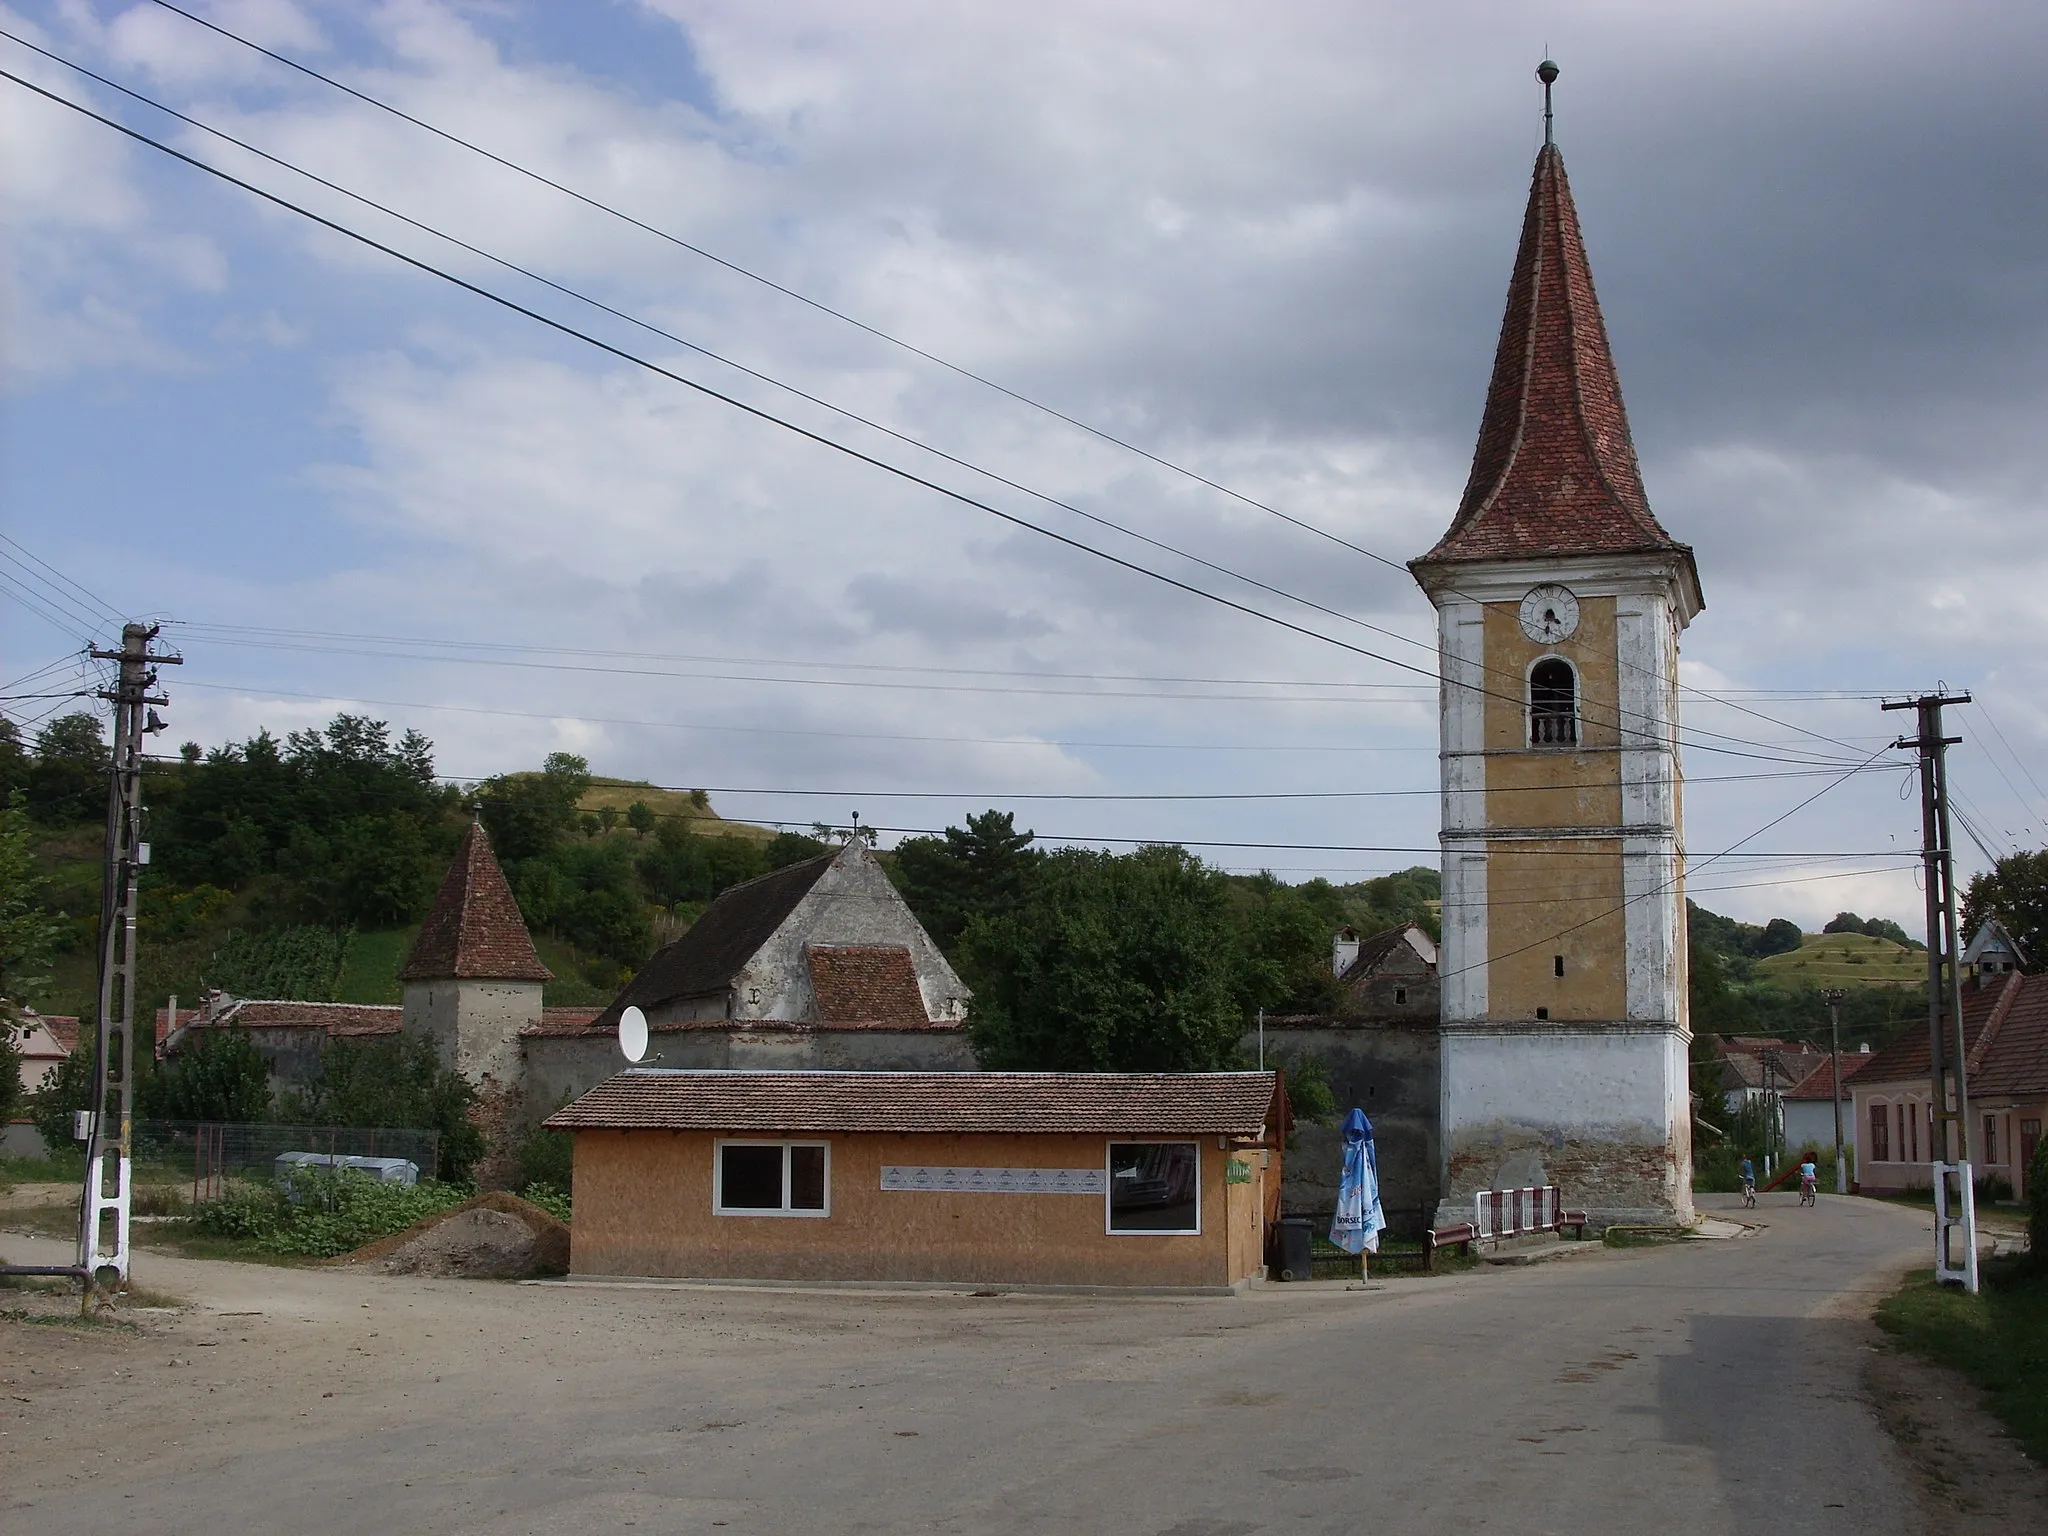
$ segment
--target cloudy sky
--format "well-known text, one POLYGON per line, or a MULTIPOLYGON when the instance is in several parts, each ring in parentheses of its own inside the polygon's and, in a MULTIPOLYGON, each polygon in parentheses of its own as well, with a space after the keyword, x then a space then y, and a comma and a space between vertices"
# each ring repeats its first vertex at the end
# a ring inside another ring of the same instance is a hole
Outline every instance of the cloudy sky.
POLYGON ((1897 770, 1857 776, 1745 843, 1897 732, 1874 696, 1946 684, 1975 690, 1954 767, 1962 805, 1993 852, 2044 842, 2048 665, 2040 502, 2048 460, 2048 166, 2039 105, 2048 20, 2034 4, 1043 4, 349 3, 190 0, 201 15, 651 227, 635 227, 150 3, 0 4, 4 30, 387 208, 376 212, 1 38, 2 68, 607 344, 1052 531, 1345 643, 1337 646, 1213 604, 847 457, 362 246, 0 80, 3 577, 0 630, 8 692, 60 691, 87 626, 115 614, 160 616, 179 650, 170 739, 212 743, 361 710, 428 732, 446 774, 476 778, 573 749, 604 773, 713 789, 728 815, 929 829, 994 803, 1054 837, 1190 839, 1227 866, 1350 878, 1435 859, 1433 615, 1399 564, 1434 542, 1463 487, 1541 119, 1534 63, 1559 59, 1558 122, 1654 506, 1697 554, 1709 605, 1684 638, 1688 836, 1705 905, 1816 924, 1843 905, 1917 924, 1917 811, 1897 770), (31 555, 86 590, 35 586, 31 555))

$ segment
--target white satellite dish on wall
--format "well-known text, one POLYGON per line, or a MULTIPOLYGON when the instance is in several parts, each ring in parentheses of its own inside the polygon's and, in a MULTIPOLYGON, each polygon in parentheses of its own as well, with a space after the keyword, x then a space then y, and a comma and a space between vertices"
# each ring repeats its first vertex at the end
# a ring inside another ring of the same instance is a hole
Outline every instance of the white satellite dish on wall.
POLYGON ((648 1024, 644 1013, 638 1006, 629 1006, 622 1013, 618 1027, 618 1041, 622 1053, 629 1062, 637 1063, 645 1059, 649 1041, 648 1024))

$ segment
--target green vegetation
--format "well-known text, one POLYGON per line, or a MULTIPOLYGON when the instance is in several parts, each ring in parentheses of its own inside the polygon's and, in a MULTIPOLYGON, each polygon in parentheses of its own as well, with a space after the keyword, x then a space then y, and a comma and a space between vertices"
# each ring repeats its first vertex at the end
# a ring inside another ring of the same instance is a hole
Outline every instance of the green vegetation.
POLYGON ((1782 986, 1844 987, 1919 986, 1925 983, 1927 962, 1924 947, 1916 951, 1887 938, 1856 932, 1836 932, 1805 936, 1801 948, 1758 960, 1752 971, 1757 979, 1782 986))
POLYGON ((1965 892, 1961 910, 1961 927, 1966 941, 1986 919, 1996 918, 2037 966, 2048 953, 2048 850, 2016 853, 1998 861, 1992 870, 1973 876, 1965 892))
POLYGON ((1931 1272, 1917 1277, 1878 1307, 1877 1323, 1905 1347, 1959 1371, 1986 1391, 1989 1406, 2034 1460, 2048 1466, 2048 1267, 2027 1254, 1992 1260, 1982 1270, 1983 1289, 1974 1297, 1955 1287, 1936 1287, 1931 1272))
POLYGON ((473 1197, 470 1187, 424 1179, 415 1185, 382 1183, 348 1169, 333 1172, 318 1170, 296 1174, 289 1183, 238 1183, 223 1198, 200 1206, 188 1223, 195 1235, 229 1240, 267 1253, 319 1258, 343 1255, 473 1197))

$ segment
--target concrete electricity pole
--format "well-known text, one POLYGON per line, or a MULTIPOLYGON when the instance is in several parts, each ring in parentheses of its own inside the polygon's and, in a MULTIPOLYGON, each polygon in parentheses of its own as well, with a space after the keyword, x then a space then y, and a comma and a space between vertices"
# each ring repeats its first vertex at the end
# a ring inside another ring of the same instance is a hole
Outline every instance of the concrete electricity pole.
POLYGON ((1928 968, 1927 997, 1930 1044, 1933 1188, 1936 1206, 1936 1272, 1938 1281, 1959 1280, 1973 1293, 1977 1290, 1973 1193, 1969 1138, 1969 1120, 1949 796, 1946 780, 1946 747, 1962 739, 1943 735, 1943 707, 1971 703, 1971 696, 1940 693, 1880 705, 1886 711, 1913 709, 1917 712, 1917 735, 1896 740, 1893 747, 1917 751, 1921 791, 1928 968), (1949 1073, 1943 1013, 1953 1022, 1953 1073, 1949 1073), (1952 1254, 1951 1234, 1961 1229, 1963 1253, 1952 1254), (1960 1219, 1948 1216, 1950 1210, 1961 1210, 1960 1219), (1952 1143, 1955 1163, 1948 1163, 1952 1143))
POLYGON ((1830 1021, 1832 1066, 1832 1084, 1834 1107, 1835 1177, 1836 1194, 1847 1194, 1847 1185, 1843 1122, 1841 1105, 1842 1085, 1838 1006, 1845 995, 1844 989, 1832 988, 1822 991, 1828 1007, 1830 1021))
POLYGON ((169 702, 154 692, 158 666, 182 660, 150 652, 157 626, 128 623, 118 651, 91 650, 92 657, 120 664, 115 686, 99 694, 115 706, 106 831, 92 1109, 84 1126, 86 1165, 77 1254, 88 1310, 102 1284, 124 1282, 128 1276, 133 1102, 137 900, 140 870, 149 860, 148 844, 141 839, 140 775, 146 736, 165 728, 150 706, 169 702))

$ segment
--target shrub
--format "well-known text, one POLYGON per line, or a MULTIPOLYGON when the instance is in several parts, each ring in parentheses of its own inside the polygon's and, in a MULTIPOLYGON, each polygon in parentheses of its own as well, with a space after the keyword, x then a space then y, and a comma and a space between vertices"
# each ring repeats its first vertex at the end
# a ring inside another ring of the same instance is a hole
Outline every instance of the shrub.
POLYGON ((521 1197, 564 1223, 571 1221, 572 1202, 570 1194, 561 1188, 545 1183, 534 1183, 526 1186, 520 1193, 521 1197))
POLYGON ((250 1241, 268 1252, 311 1257, 337 1257, 470 1198, 468 1187, 424 1180, 412 1186, 380 1182, 348 1169, 336 1171, 310 1170, 294 1175, 289 1190, 278 1184, 235 1184, 222 1199, 201 1206, 192 1219, 194 1229, 209 1235, 250 1241))
POLYGON ((566 1191, 572 1186, 573 1137, 570 1133, 550 1131, 536 1126, 522 1142, 519 1148, 520 1185, 518 1192, 524 1195, 532 1187, 548 1187, 566 1191))

